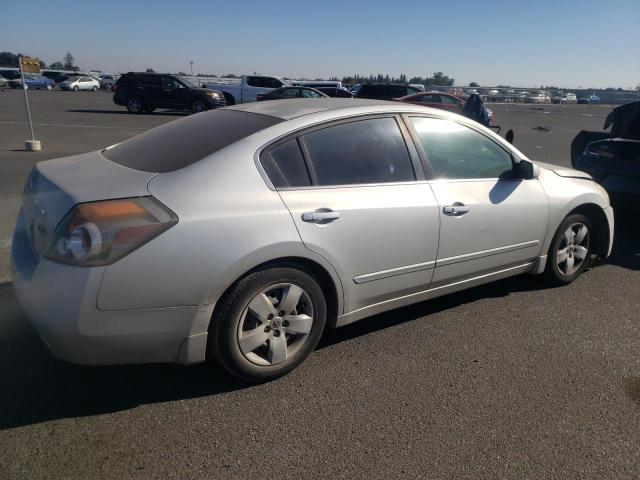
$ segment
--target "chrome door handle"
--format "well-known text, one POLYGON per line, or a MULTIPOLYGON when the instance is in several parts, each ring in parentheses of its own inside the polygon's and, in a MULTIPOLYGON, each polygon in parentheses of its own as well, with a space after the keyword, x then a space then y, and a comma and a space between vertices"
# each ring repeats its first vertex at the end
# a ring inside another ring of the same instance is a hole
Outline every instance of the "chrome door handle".
POLYGON ((307 212, 302 214, 302 220, 306 222, 320 222, 327 223, 337 219, 341 216, 340 212, 332 211, 316 211, 314 212, 307 212))
POLYGON ((471 208, 461 203, 455 203, 454 205, 448 206, 443 207, 443 213, 447 215, 455 216, 459 216, 469 212, 471 208))

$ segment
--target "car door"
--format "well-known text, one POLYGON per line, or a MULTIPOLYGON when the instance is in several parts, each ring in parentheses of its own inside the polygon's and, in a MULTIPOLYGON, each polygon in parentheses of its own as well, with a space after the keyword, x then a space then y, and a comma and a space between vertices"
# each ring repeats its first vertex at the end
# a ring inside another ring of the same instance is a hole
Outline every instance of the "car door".
POLYGON ((164 106, 171 108, 188 108, 192 102, 191 94, 191 90, 189 89, 182 83, 173 77, 166 76, 162 78, 162 97, 160 100, 164 106))
POLYGON ((432 288, 533 262, 540 255, 548 220, 548 200, 538 179, 525 180, 514 175, 512 154, 482 131, 448 119, 419 116, 409 116, 408 122, 419 142, 433 178, 431 185, 439 206, 440 216, 440 242, 432 288))
POLYGON ((288 149, 287 154, 277 150, 270 151, 266 161, 274 165, 267 168, 279 189, 281 197, 291 214, 306 247, 329 260, 342 279, 346 313, 394 298, 425 290, 430 283, 437 253, 439 222, 438 207, 432 191, 421 170, 414 145, 408 145, 397 118, 390 116, 352 120, 318 127, 277 148, 288 149), (300 178, 307 177, 304 184, 293 184, 284 177, 278 180, 279 171, 290 170, 292 164, 304 164, 300 178))
POLYGON ((462 114, 464 105, 462 101, 453 96, 449 95, 439 94, 438 96, 440 100, 440 104, 439 108, 453 112, 453 113, 462 114))
POLYGON ((139 91, 142 91, 143 100, 146 105, 152 107, 163 107, 170 108, 171 106, 168 93, 163 90, 162 77, 159 75, 153 75, 143 74, 140 82, 139 91))

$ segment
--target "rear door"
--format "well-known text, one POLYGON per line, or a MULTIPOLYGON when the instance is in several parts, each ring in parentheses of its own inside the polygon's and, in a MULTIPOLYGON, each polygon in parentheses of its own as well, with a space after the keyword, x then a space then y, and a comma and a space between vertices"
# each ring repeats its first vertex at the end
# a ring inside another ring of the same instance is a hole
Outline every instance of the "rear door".
POLYGON ((431 185, 439 206, 440 218, 440 243, 432 286, 435 287, 530 263, 540 255, 548 220, 548 200, 538 179, 525 180, 513 177, 513 160, 511 154, 500 145, 482 132, 450 120, 410 115, 409 122, 426 156, 433 178, 431 185))
POLYGON ((394 116, 353 120, 315 128, 268 151, 262 158, 263 166, 280 192, 281 197, 290 211, 304 243, 309 249, 321 255, 332 264, 342 279, 345 298, 345 313, 373 304, 426 289, 431 280, 438 245, 439 225, 438 206, 429 184, 424 179, 413 144, 408 145, 400 123, 394 116))
POLYGON ((142 93, 144 102, 150 106, 157 107, 169 107, 171 106, 168 94, 163 90, 162 77, 159 75, 153 75, 143 74, 141 79, 139 88, 142 93))

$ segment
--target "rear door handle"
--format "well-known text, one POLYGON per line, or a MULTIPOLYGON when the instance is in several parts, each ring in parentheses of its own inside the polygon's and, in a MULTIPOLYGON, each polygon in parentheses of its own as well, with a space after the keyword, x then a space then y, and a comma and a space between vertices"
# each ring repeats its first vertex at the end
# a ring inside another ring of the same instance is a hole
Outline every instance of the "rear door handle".
POLYGON ((306 222, 316 222, 327 223, 337 219, 341 216, 340 212, 332 211, 315 211, 313 212, 307 212, 302 214, 302 220, 306 222))
POLYGON ((460 216, 469 212, 470 211, 470 207, 458 202, 457 202, 452 205, 443 207, 443 213, 447 215, 454 216, 460 216))

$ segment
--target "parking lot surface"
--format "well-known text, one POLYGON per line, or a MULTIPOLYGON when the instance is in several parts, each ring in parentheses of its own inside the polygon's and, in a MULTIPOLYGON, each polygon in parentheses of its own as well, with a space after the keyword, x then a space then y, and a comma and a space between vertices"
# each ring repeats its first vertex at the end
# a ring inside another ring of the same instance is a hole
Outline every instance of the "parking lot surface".
MULTIPOLYGON (((373 317, 341 329, 326 332, 317 351, 289 376, 267 384, 250 386, 235 381, 215 367, 158 365, 87 368, 54 361, 25 317, 12 291, 8 262, 11 235, 26 174, 37 161, 102 148, 183 115, 172 111, 133 116, 111 102, 110 93, 29 92, 36 135, 45 151, 37 153, 21 151, 29 134, 21 91, 0 91, 0 360, 0 478, 350 478, 533 478, 638 478, 640 465, 640 334, 637 293, 640 280, 640 230, 633 214, 617 214, 614 253, 605 265, 590 270, 566 288, 548 288, 537 278, 524 275, 373 317)), ((497 124, 515 131, 515 145, 533 159, 568 165, 570 140, 580 129, 600 130, 610 106, 512 105, 493 105, 497 124)))

